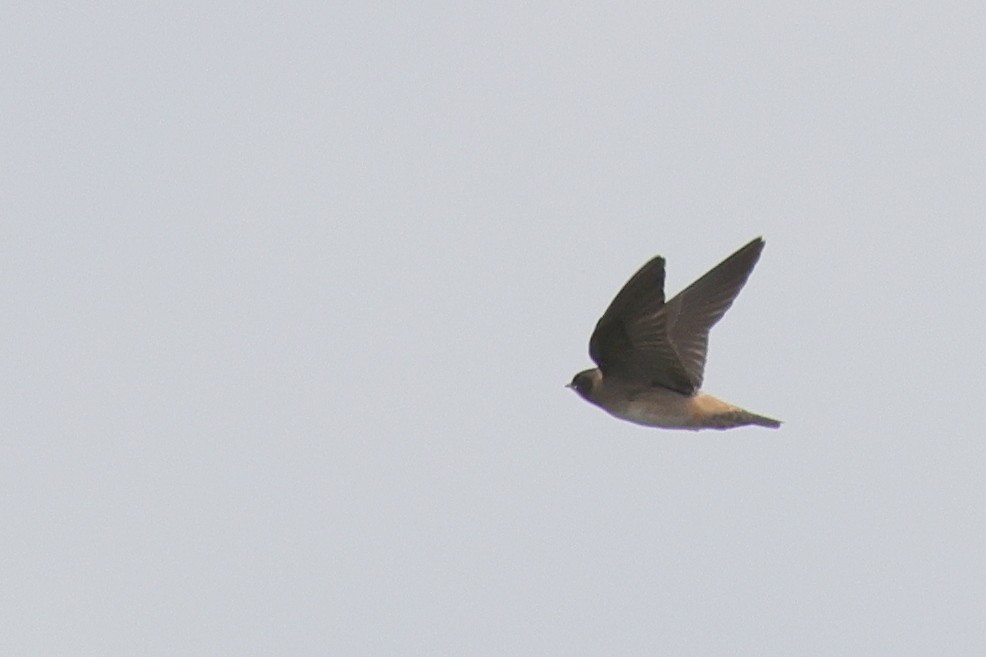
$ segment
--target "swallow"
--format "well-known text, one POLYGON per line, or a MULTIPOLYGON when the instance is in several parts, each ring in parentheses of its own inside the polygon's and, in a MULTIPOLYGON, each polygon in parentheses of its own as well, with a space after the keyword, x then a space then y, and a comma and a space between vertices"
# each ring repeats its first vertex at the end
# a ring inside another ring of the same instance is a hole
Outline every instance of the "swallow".
POLYGON ((759 237, 738 250, 666 303, 664 293, 665 259, 658 255, 641 267, 621 289, 597 323, 589 342, 589 355, 599 367, 578 372, 568 386, 586 400, 618 418, 645 426, 684 430, 725 429, 748 425, 779 428, 781 421, 756 414, 701 391, 710 329, 723 317, 746 282, 759 258, 765 242, 759 237))

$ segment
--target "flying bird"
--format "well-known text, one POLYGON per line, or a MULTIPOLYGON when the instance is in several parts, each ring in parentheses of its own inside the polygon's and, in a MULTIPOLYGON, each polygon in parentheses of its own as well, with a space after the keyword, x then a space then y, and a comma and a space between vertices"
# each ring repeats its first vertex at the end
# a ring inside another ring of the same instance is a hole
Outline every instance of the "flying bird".
POLYGON ((598 367, 579 372, 568 385, 586 400, 618 418, 646 426, 674 429, 726 429, 748 425, 779 428, 781 421, 753 413, 701 391, 710 329, 719 321, 732 304, 758 260, 765 243, 758 237, 734 253, 666 303, 664 294, 665 258, 658 256, 649 261, 625 284, 596 325, 589 344, 589 354, 598 367))

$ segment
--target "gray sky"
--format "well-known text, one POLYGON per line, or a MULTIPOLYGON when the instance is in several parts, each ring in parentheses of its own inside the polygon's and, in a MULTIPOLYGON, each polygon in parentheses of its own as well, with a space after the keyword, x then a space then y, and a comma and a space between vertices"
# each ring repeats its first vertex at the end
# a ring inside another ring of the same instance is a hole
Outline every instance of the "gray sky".
POLYGON ((986 644, 983 394, 983 253, 986 246, 986 86, 982 3, 761 4, 757 10, 725 4, 430 4, 412 9, 388 3, 149 5, 17 2, 6 10, 0 33, 0 275, 3 382, 0 386, 0 653, 12 655, 903 655, 980 654, 986 644), (562 388, 588 361, 588 334, 620 285, 655 253, 667 256, 671 294, 760 233, 768 245, 748 285, 712 336, 705 386, 709 392, 786 422, 780 431, 668 432, 621 423, 562 388))

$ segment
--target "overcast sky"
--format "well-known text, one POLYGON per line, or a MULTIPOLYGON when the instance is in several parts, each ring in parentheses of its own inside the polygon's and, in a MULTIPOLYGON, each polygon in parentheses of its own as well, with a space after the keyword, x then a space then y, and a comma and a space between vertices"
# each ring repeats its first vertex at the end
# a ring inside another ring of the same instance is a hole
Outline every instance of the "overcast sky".
POLYGON ((986 217, 986 10, 982 3, 760 3, 756 10, 727 3, 248 3, 12 3, 0 27, 0 651, 3 655, 466 655, 885 656, 982 654, 986 646, 986 442, 983 429, 986 217), (644 428, 615 420, 562 386, 585 367, 590 330, 620 286, 647 258, 665 255, 671 295, 758 234, 768 246, 733 308, 711 334, 705 390, 785 423, 782 428, 693 433, 644 428))

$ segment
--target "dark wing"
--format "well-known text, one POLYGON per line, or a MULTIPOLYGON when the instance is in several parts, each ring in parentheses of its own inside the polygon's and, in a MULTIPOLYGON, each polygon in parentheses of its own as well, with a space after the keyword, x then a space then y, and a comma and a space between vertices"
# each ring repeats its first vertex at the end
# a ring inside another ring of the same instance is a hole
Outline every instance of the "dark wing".
POLYGON ((758 260, 765 243, 758 237, 737 251, 689 286, 665 305, 662 312, 675 351, 695 388, 701 387, 706 359, 709 331, 722 317, 732 304, 758 260))
POLYGON ((655 257, 641 268, 622 288, 597 324, 590 340, 589 353, 605 376, 613 376, 645 385, 659 385, 690 395, 696 389, 675 352, 674 346, 668 338, 667 315, 662 310, 664 306, 663 288, 665 275, 663 258, 655 257))

